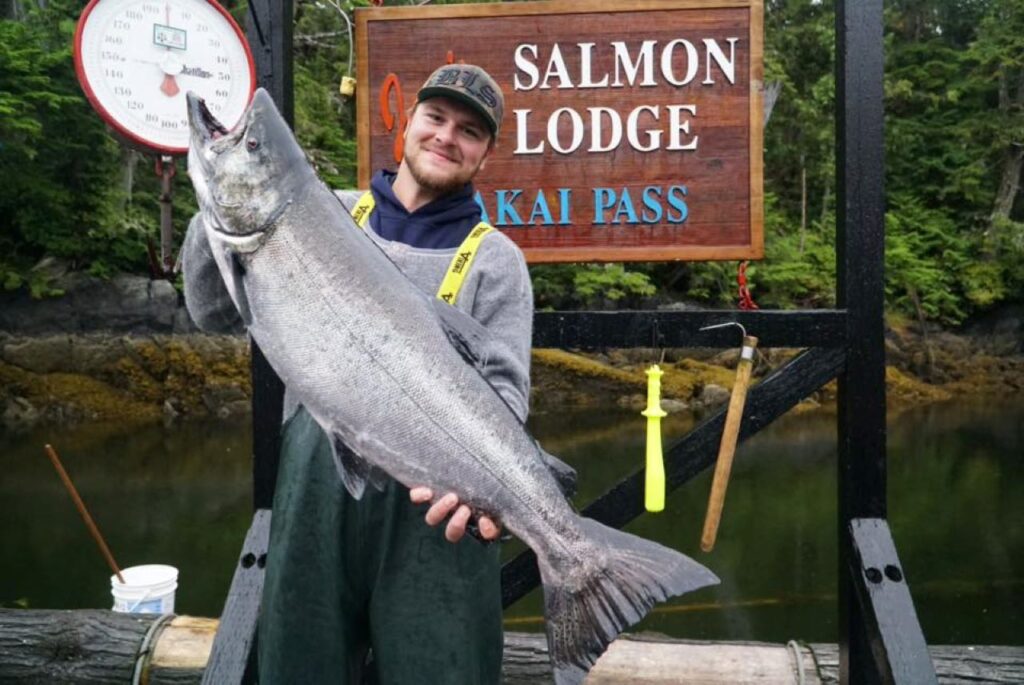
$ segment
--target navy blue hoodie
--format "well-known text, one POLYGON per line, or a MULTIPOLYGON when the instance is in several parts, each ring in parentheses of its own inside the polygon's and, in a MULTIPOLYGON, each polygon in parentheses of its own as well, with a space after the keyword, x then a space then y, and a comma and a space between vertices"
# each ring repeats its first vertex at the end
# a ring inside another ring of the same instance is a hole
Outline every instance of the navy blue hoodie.
POLYGON ((377 234, 386 240, 401 242, 418 248, 441 249, 458 247, 468 234, 481 220, 480 209, 474 199, 475 192, 472 184, 467 184, 460 190, 437 199, 409 213, 395 195, 392 186, 396 173, 382 170, 373 175, 370 188, 375 200, 375 207, 370 217, 370 225, 377 234))

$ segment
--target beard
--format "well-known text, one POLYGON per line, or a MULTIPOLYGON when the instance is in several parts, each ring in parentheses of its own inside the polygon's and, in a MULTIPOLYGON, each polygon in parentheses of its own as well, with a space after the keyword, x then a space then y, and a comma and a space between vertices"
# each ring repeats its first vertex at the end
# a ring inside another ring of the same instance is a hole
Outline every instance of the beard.
POLYGON ((473 179, 479 169, 480 165, 472 169, 448 174, 426 169, 420 163, 420 154, 428 154, 421 148, 418 155, 406 156, 405 160, 411 175, 418 185, 426 190, 439 195, 446 195, 460 190, 473 179))

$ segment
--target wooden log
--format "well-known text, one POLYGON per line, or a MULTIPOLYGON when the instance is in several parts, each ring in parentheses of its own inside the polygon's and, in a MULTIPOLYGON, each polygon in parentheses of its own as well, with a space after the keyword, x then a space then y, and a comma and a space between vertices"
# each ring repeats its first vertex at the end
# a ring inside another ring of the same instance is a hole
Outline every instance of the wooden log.
POLYGON ((199 683, 209 657, 218 622, 214 619, 179 616, 160 616, 152 614, 127 614, 101 610, 83 610, 67 611, 0 609, 0 682, 21 684, 36 683, 132 683, 137 673, 138 681, 154 685, 179 685, 199 683))
POLYGON ((0 683, 130 683, 141 643, 154 620, 154 616, 119 614, 102 610, 57 611, 0 609, 0 683))
MULTIPOLYGON (((193 685, 201 682, 219 622, 215 619, 181 616, 129 615, 97 610, 63 611, 0 609, 0 683, 133 683, 133 676, 150 685, 193 685)), ((800 667, 807 685, 838 683, 839 658, 836 644, 777 644, 753 642, 720 642, 670 639, 658 636, 632 635, 618 638, 596 664, 586 681, 587 685, 656 685, 774 683, 780 685, 797 684, 800 667)), ((940 684, 1003 684, 1024 682, 1024 646, 933 646, 929 648, 940 684)), ((542 634, 506 633, 503 672, 504 685, 553 684, 545 638, 542 634)))
MULTIPOLYGON (((928 647, 939 683, 943 685, 963 685, 981 683, 1004 684, 1015 684, 1024 683, 1024 646, 942 645, 928 647)), ((807 645, 814 653, 822 683, 828 685, 839 684, 839 653, 837 644, 814 644, 807 645)))
MULTIPOLYGON (((773 684, 784 685, 799 684, 797 658, 805 675, 804 684, 815 685, 821 682, 817 675, 813 655, 809 649, 795 644, 793 650, 783 645, 752 642, 718 642, 682 640, 639 635, 621 637, 613 643, 592 669, 586 681, 586 685, 659 685, 694 684, 721 685, 773 684)), ((504 685, 551 684, 553 679, 547 656, 547 646, 543 635, 506 633, 503 675, 504 685)))

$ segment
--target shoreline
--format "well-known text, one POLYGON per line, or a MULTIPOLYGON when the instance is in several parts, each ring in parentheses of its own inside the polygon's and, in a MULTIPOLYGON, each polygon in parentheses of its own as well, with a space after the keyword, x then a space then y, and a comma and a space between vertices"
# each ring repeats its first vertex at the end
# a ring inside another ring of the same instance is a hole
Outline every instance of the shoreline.
MULTIPOLYGON (((251 414, 250 346, 243 331, 222 335, 201 334, 189 317, 179 293, 170 282, 123 274, 105 280, 69 271, 54 280, 64 295, 36 301, 23 292, 0 293, 0 430, 91 421, 114 420, 132 424, 198 419, 228 420, 251 414)), ((956 332, 887 315, 885 334, 887 399, 891 410, 966 397, 984 398, 1024 392, 1024 304, 1007 304, 956 332)), ((684 349, 613 349, 593 354, 541 349, 533 350, 531 411, 595 407, 641 409, 646 405, 646 367, 660 362, 665 374, 662 379, 662 408, 668 412, 703 412, 728 400, 739 349, 688 348, 684 349)), ((758 349, 752 383, 795 356, 798 350, 758 349)), ((835 407, 835 380, 800 403, 794 411, 827 410, 835 407)))
MULTIPOLYGON (((112 332, 18 336, 0 332, 0 430, 17 430, 39 426, 111 420, 134 424, 200 419, 230 420, 251 414, 251 387, 248 338, 240 335, 172 334, 129 335, 112 332)), ((639 410, 646 406, 646 367, 658 362, 665 373, 662 379, 662 407, 669 413, 688 412, 703 413, 729 400, 738 350, 678 349, 657 350, 637 349, 585 354, 554 349, 534 349, 532 357, 531 409, 537 414, 557 408, 597 408, 639 410)), ((983 399, 1024 392, 1024 355, 985 352, 987 341, 946 333, 925 352, 921 338, 911 332, 890 330, 887 340, 886 388, 889 411, 961 398, 983 399), (929 359, 928 373, 944 382, 930 382, 913 372, 925 354, 929 359)), ((797 350, 769 349, 757 353, 753 383, 794 356, 797 350)), ((827 411, 835 409, 836 381, 831 382, 800 403, 794 411, 827 411)))

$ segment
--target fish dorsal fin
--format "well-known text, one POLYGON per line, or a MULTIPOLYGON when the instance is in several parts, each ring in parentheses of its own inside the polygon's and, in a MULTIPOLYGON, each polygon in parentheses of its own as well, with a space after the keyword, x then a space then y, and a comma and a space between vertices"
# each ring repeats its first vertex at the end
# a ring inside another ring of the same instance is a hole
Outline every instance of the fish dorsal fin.
POLYGON ((336 467, 343 483, 353 499, 360 500, 365 490, 367 482, 371 483, 377 490, 383 490, 386 483, 386 478, 384 473, 361 457, 348 445, 340 435, 335 433, 331 435, 331 445, 336 467))
POLYGON ((486 351, 491 335, 484 326, 467 314, 439 299, 432 298, 431 302, 437 313, 443 329, 453 346, 468 363, 482 370, 486 367, 487 361, 486 351))

